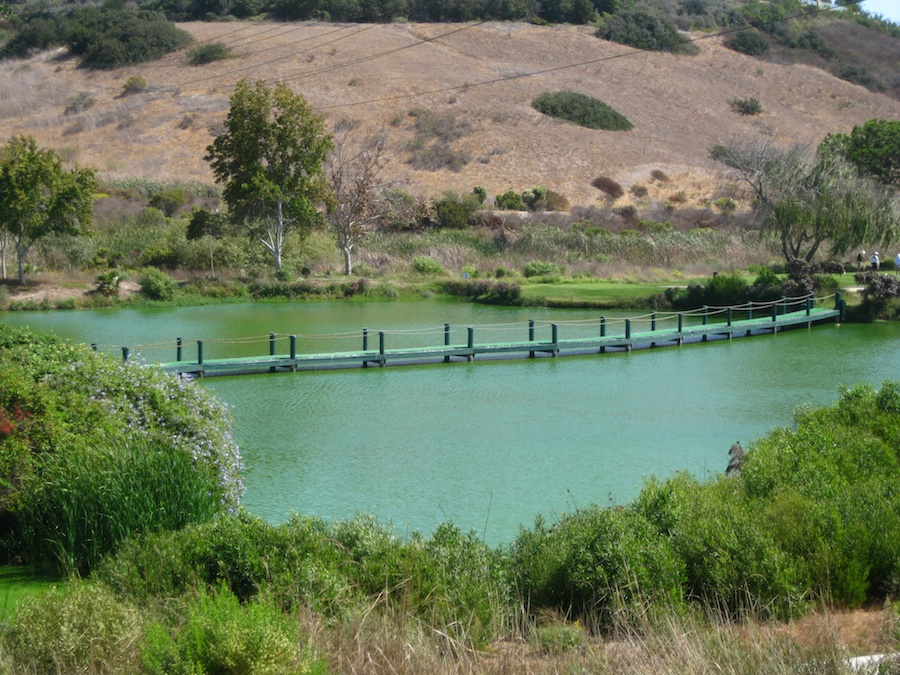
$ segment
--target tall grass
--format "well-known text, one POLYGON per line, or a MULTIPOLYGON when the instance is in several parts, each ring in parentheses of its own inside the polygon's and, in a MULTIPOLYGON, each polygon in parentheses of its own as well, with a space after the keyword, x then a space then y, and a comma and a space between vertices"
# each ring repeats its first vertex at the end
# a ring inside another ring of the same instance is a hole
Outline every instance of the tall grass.
POLYGON ((121 542, 136 533, 178 529, 191 522, 208 520, 220 510, 218 478, 211 469, 195 466, 191 455, 156 441, 136 439, 127 444, 110 437, 103 445, 88 449, 72 447, 47 457, 41 471, 40 489, 25 496, 16 513, 29 559, 55 561, 64 574, 85 573, 94 567, 121 542))

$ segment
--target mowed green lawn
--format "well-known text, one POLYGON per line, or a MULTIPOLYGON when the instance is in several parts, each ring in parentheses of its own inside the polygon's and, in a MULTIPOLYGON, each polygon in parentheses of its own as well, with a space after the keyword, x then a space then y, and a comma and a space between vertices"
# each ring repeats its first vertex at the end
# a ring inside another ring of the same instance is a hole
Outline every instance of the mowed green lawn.
MULTIPOLYGON (((528 282, 520 283, 523 297, 527 299, 543 298, 550 304, 563 304, 603 306, 622 306, 632 302, 636 304, 664 291, 670 287, 685 287, 690 284, 705 284, 709 278, 685 278, 654 282, 595 279, 562 280, 552 283, 528 282)), ((855 287, 856 283, 852 272, 835 276, 841 288, 855 287)), ((754 283, 755 275, 747 274, 744 277, 748 285, 754 283)), ((856 294, 846 293, 847 298, 851 303, 857 300, 856 294)))
POLYGON ((54 585, 65 583, 56 577, 49 577, 37 574, 28 566, 0 566, 0 622, 12 617, 15 612, 16 606, 20 599, 27 596, 33 595, 54 585))
POLYGON ((632 302, 644 301, 656 294, 663 292, 668 286, 685 286, 689 283, 702 283, 702 280, 680 280, 668 283, 660 282, 631 282, 600 280, 572 280, 553 283, 521 283, 523 297, 530 299, 545 298, 549 304, 566 303, 588 303, 599 306, 607 305, 614 306, 632 302))

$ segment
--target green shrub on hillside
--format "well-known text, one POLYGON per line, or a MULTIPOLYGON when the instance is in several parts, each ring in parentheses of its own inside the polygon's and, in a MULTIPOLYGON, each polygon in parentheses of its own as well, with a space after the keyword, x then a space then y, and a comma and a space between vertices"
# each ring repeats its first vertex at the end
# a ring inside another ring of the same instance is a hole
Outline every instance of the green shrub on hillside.
POLYGON ((588 128, 602 130, 629 130, 634 127, 625 117, 603 102, 583 94, 567 91, 546 92, 535 98, 531 106, 543 114, 563 119, 588 128))
POLYGON ((417 256, 413 259, 411 267, 414 271, 423 274, 440 275, 446 273, 441 263, 433 258, 426 256, 417 256))
POLYGON ((679 33, 675 26, 658 14, 644 9, 629 9, 617 13, 607 19, 596 33, 597 37, 643 50, 662 51, 691 55, 699 54, 699 48, 679 33))
POLYGON ((832 69, 832 73, 839 78, 857 84, 873 91, 882 92, 886 91, 886 85, 872 74, 864 67, 855 65, 845 62, 840 62, 832 69))
POLYGON ((769 52, 770 48, 768 41, 758 32, 752 28, 745 30, 741 30, 725 41, 725 46, 735 51, 752 56, 760 56, 769 52))
POLYGON ((156 59, 187 45, 192 41, 190 34, 174 25, 160 12, 138 9, 109 9, 85 8, 76 11, 72 16, 69 28, 65 37, 67 45, 73 54, 80 56, 82 65, 92 68, 109 69, 156 59))
POLYGON ((193 49, 189 50, 187 55, 190 63, 195 66, 203 65, 224 59, 230 58, 232 54, 230 48, 222 43, 216 42, 201 45, 193 49))
POLYGON ((523 267, 523 275, 527 278, 552 275, 558 275, 562 274, 563 270, 561 266, 552 262, 532 260, 523 267))
POLYGON ((732 109, 742 115, 757 115, 762 113, 763 111, 760 101, 755 98, 750 97, 748 98, 738 98, 732 99, 729 103, 732 109))

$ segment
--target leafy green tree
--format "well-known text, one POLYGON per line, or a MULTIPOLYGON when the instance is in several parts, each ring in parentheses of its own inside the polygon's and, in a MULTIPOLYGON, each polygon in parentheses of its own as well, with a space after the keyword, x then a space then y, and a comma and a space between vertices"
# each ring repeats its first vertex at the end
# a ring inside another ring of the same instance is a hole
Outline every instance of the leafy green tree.
POLYGON ((900 238, 900 209, 893 190, 861 175, 854 166, 838 153, 821 148, 813 160, 809 159, 806 149, 798 146, 787 149, 777 147, 770 141, 737 141, 717 146, 712 151, 713 158, 734 169, 749 188, 759 206, 756 210, 766 227, 780 238, 783 256, 787 262, 799 259, 810 262, 823 247, 830 256, 839 257, 866 243, 885 245, 900 238))
POLYGON ((841 153, 863 173, 871 176, 888 185, 900 186, 900 121, 873 119, 860 126, 855 126, 850 134, 829 134, 823 142, 821 150, 834 150, 841 153))
POLYGON ((93 170, 84 168, 63 169, 61 161, 51 149, 39 149, 34 138, 15 135, 0 152, 0 230, 11 238, 15 245, 17 258, 19 284, 25 284, 24 265, 25 257, 37 241, 50 234, 82 234, 91 225, 92 209, 96 180, 93 170))
POLYGON ((326 133, 323 119, 315 114, 304 98, 281 83, 270 89, 261 80, 253 84, 241 79, 237 84, 230 100, 230 110, 225 122, 225 130, 207 149, 206 160, 210 163, 217 182, 224 184, 223 197, 234 222, 244 228, 248 235, 259 241, 272 254, 276 273, 281 270, 285 234, 290 229, 307 229, 322 219, 317 207, 328 195, 323 165, 333 146, 331 135, 326 133))

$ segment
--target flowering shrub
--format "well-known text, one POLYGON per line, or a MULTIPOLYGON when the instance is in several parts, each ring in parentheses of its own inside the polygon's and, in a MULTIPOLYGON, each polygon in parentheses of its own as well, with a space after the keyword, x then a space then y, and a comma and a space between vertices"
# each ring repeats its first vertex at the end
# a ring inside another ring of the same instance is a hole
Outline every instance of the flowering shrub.
POLYGON ((219 511, 236 511, 243 492, 240 452, 230 432, 231 415, 225 406, 196 384, 135 361, 123 362, 81 346, 0 325, 0 410, 0 521, 12 520, 11 534, 0 542, 0 558, 52 559, 68 571, 88 568, 121 539, 139 530, 175 527, 207 519, 219 511))

